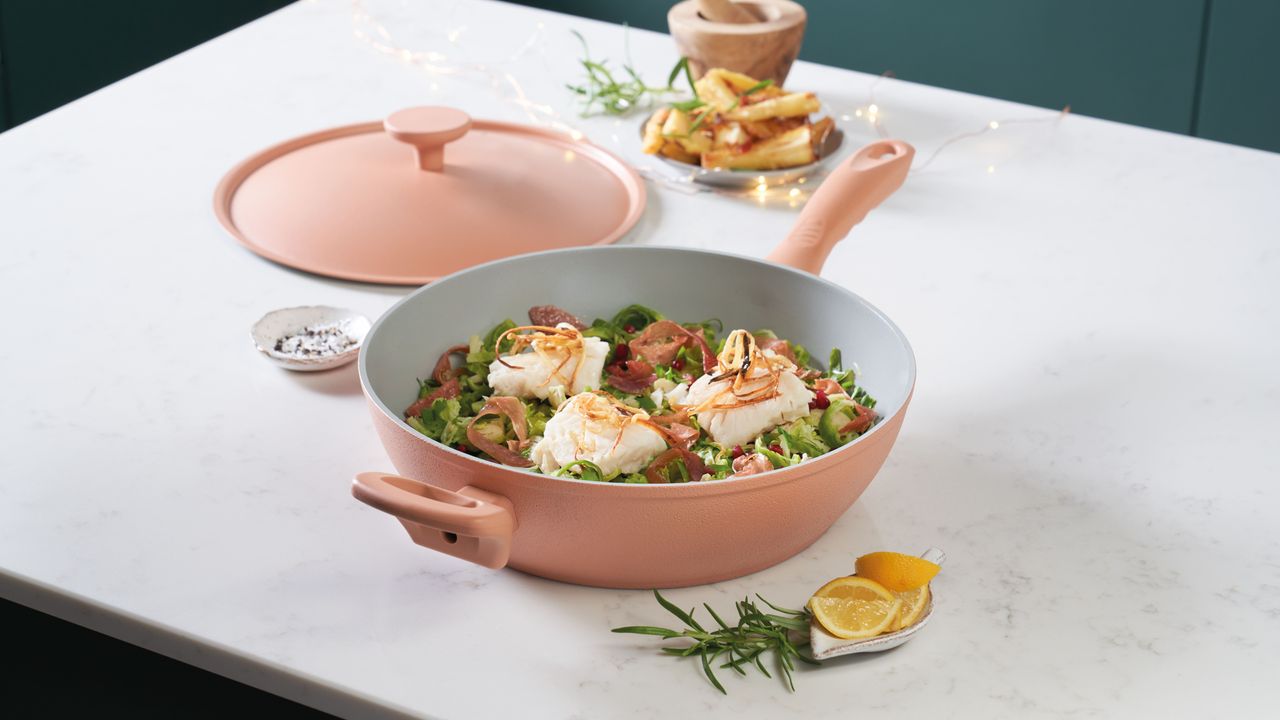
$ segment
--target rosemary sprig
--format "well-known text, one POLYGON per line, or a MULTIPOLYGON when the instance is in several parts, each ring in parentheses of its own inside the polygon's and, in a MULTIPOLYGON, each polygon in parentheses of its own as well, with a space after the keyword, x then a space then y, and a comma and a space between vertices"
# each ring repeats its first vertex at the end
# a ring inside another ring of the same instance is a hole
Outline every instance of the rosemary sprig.
POLYGON ((615 628, 611 632, 652 635, 667 639, 686 638, 694 641, 692 645, 662 648, 662 652, 679 657, 698 656, 705 674, 712 685, 722 693, 728 694, 713 670, 725 655, 726 661, 718 665, 718 669, 728 669, 745 676, 744 666, 752 665, 767 677, 772 677, 761 658, 768 653, 774 653, 777 667, 789 690, 795 691, 792 674, 796 660, 809 664, 818 663, 799 649, 807 640, 792 641, 791 632, 808 631, 810 615, 806 609, 797 610, 776 606, 757 594, 756 598, 774 612, 766 612, 749 598, 736 602, 735 607, 739 617, 736 625, 730 626, 707 603, 702 604, 718 627, 708 631, 693 617, 696 608, 686 612, 653 590, 658 603, 685 625, 685 629, 679 630, 653 626, 631 626, 615 628))
POLYGON ((682 64, 692 87, 692 77, 687 68, 687 61, 683 58, 673 71, 666 87, 649 87, 630 63, 628 50, 628 59, 622 66, 625 77, 617 77, 607 65, 607 60, 593 61, 586 40, 577 30, 570 30, 582 45, 583 58, 579 61, 586 73, 584 81, 580 85, 567 84, 566 88, 583 97, 583 117, 601 112, 612 115, 624 115, 643 104, 650 102, 653 95, 675 92, 674 82, 680 71, 682 64))

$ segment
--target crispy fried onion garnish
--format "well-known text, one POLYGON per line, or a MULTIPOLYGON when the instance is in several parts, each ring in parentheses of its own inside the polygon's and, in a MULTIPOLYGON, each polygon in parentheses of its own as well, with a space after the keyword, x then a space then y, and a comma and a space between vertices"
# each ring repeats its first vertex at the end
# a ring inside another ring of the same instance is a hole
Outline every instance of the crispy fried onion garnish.
POLYGON ((754 336, 744 330, 734 330, 727 338, 723 349, 717 359, 716 373, 709 382, 716 383, 728 380, 725 387, 691 410, 695 414, 710 410, 714 411, 734 409, 764 402, 779 395, 778 386, 782 372, 795 372, 796 366, 783 355, 766 356, 756 343, 754 336))
POLYGON ((504 359, 500 349, 503 341, 508 339, 512 341, 511 355, 518 355, 526 349, 530 349, 545 360, 558 359, 558 363, 543 384, 547 384, 558 378, 563 381, 565 386, 571 388, 574 384, 585 354, 584 337, 578 329, 567 323, 561 323, 555 327, 536 325, 520 326, 509 329, 500 335, 495 342, 494 350, 498 362, 509 368, 523 370, 523 366, 513 364, 504 359), (576 357, 579 361, 574 363, 574 369, 568 378, 561 377, 561 372, 568 362, 576 357))
MULTIPOLYGON (((593 402, 584 404, 582 414, 589 425, 597 425, 592 430, 599 433, 600 425, 610 429, 617 428, 618 433, 610 452, 616 450, 628 425, 633 424, 643 425, 663 436, 669 446, 688 449, 700 434, 697 430, 678 422, 685 419, 685 415, 651 416, 642 409, 625 404, 606 392, 597 390, 590 393, 604 402, 593 402)), ((578 453, 583 452, 584 448, 576 448, 578 453)))
POLYGON ((528 442, 528 427, 523 403, 517 398, 509 396, 496 396, 489 399, 468 425, 466 435, 472 445, 504 465, 519 467, 530 467, 534 463, 518 453, 528 442), (488 439, 476 426, 477 421, 489 416, 506 417, 510 422, 517 439, 510 442, 505 446, 488 439))

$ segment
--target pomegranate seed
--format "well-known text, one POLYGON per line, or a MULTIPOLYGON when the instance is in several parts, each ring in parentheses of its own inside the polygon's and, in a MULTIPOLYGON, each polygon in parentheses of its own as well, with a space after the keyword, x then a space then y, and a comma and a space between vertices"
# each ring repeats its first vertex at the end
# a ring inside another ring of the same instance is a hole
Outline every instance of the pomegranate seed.
POLYGON ((774 443, 769 446, 769 449, 775 453, 779 454, 783 454, 783 450, 782 446, 778 443, 774 443))
POLYGON ((671 367, 676 370, 683 370, 685 366, 685 360, 681 358, 676 358, 673 362, 671 367))
POLYGON ((744 448, 739 444, 734 447, 732 451, 732 457, 735 459, 741 457, 746 454, 744 448))
POLYGON ((460 451, 465 452, 467 451, 467 446, 463 444, 460 443, 455 445, 456 449, 460 451))
POLYGON ((628 324, 624 326, 623 330, 628 333, 633 333, 636 331, 636 327, 632 324, 628 324))
POLYGON ((624 344, 619 344, 615 350, 615 361, 624 361, 628 359, 630 354, 630 351, 628 346, 624 344))
POLYGON ((810 409, 825 409, 829 407, 830 401, 826 393, 822 389, 816 390, 814 399, 810 401, 809 405, 810 409))

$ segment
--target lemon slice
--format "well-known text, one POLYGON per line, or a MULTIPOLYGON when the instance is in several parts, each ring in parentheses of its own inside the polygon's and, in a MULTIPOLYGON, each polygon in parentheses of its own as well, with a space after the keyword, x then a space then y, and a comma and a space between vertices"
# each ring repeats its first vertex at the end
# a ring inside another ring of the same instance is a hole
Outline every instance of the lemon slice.
POLYGON ((834 636, 844 639, 857 639, 873 637, 887 631, 897 620, 903 602, 877 582, 861 577, 842 577, 830 581, 816 592, 809 602, 809 607, 818 623, 834 636))
POLYGON ((928 584, 914 590, 892 593, 896 598, 902 601, 902 606, 898 618, 890 629, 891 632, 907 628, 919 621, 928 605, 931 596, 928 584))
POLYGON ((928 584, 940 571, 940 566, 922 558, 894 552, 875 552, 857 558, 855 565, 857 576, 873 580, 893 592, 903 592, 917 589, 928 584))

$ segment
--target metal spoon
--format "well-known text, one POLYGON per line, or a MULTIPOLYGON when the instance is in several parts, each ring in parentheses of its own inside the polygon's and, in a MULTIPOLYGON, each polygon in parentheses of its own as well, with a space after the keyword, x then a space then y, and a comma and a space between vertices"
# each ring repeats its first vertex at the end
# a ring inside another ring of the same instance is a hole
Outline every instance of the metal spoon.
MULTIPOLYGON (((811 621, 810 636, 810 647, 813 658, 820 660, 850 654, 885 651, 900 646, 909 640, 927 624, 931 617, 934 607, 934 598, 930 592, 930 599, 920 618, 913 624, 900 630, 870 638, 854 640, 840 639, 827 632, 816 620, 811 621)), ((947 556, 939 548, 930 548, 920 556, 924 559, 942 566, 947 556)))

